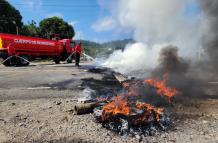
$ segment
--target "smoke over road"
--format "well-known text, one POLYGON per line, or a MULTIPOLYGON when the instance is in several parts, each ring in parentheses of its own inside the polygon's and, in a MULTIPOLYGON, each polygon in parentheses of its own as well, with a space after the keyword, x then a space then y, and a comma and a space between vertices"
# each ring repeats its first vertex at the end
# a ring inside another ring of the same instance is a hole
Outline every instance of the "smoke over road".
POLYGON ((138 43, 131 44, 127 45, 124 51, 118 50, 120 51, 115 51, 107 60, 103 65, 114 69, 124 74, 129 74, 129 73, 138 71, 143 70, 143 71, 147 70, 151 70, 158 64, 156 58, 157 57, 159 52, 162 47, 162 45, 155 45, 152 49, 147 46, 146 44, 138 42, 138 43))

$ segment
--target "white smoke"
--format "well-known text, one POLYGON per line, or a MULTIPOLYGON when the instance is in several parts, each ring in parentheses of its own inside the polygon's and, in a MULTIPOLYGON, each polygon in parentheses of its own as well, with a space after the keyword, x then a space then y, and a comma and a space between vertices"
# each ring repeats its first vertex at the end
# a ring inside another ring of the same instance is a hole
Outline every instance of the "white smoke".
POLYGON ((188 17, 186 13, 186 9, 189 4, 195 2, 195 0, 119 0, 117 4, 118 6, 118 16, 117 18, 122 28, 131 29, 133 33, 134 40, 138 42, 132 45, 128 45, 124 51, 118 51, 114 52, 104 64, 109 67, 113 68, 123 73, 126 73, 137 70, 141 70, 152 69, 157 65, 159 52, 162 47, 166 46, 165 42, 179 47, 179 54, 186 57, 192 57, 196 56, 201 44, 200 21, 200 16, 188 17))
MULTIPOLYGON (((170 42, 174 41, 177 39, 185 38, 185 35, 189 35, 197 30, 195 27, 197 23, 190 22, 185 15, 186 7, 192 0, 154 0, 120 0, 119 3, 119 20, 122 26, 133 29, 134 33, 134 39, 138 41, 142 41, 147 43, 151 43, 170 42)), ((194 19, 196 18, 191 18, 194 19)))
POLYGON ((143 43, 138 43, 140 42, 132 44, 127 45, 124 51, 118 50, 116 51, 112 54, 110 56, 107 60, 103 65, 115 69, 115 70, 120 72, 126 74, 136 71, 141 70, 151 70, 158 64, 156 58, 157 57, 158 57, 159 52, 161 49, 163 45, 156 45, 152 48, 150 48, 146 45, 143 43))

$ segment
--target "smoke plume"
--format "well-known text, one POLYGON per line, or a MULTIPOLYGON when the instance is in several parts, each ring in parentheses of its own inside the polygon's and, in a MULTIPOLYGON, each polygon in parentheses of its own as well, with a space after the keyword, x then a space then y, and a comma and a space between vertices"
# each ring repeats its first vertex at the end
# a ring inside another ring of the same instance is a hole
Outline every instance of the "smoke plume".
POLYGON ((192 96, 202 94, 203 87, 206 87, 204 83, 206 83, 210 80, 214 80, 218 71, 218 0, 151 0, 153 1, 145 0, 118 0, 116 12, 118 13, 115 17, 122 28, 132 30, 133 36, 136 43, 127 45, 124 51, 115 51, 104 64, 105 65, 125 74, 142 78, 149 76, 155 76, 160 78, 165 72, 169 72, 169 83, 176 87, 186 95, 190 95, 192 96), (195 14, 190 14, 193 9, 196 8, 195 14))
POLYGON ((205 86, 203 82, 189 71, 193 68, 191 67, 190 66, 190 61, 186 60, 178 55, 178 48, 174 46, 170 45, 169 46, 163 47, 160 52, 159 59, 158 58, 159 63, 156 68, 152 71, 152 75, 161 79, 164 74, 167 73, 168 75, 168 79, 167 83, 170 85, 173 85, 177 89, 182 92, 182 97, 186 96, 190 97, 198 97, 203 95, 203 87, 205 86))
POLYGON ((163 74, 164 72, 171 73, 184 74, 188 71, 189 65, 182 57, 179 57, 178 52, 178 48, 174 46, 170 45, 169 46, 163 47, 161 51, 160 50, 160 55, 158 61, 159 61, 159 65, 157 66, 156 71, 161 72, 163 74))
POLYGON ((161 49, 169 45, 174 45, 178 47, 178 54, 184 57, 195 59, 197 59, 197 52, 201 45, 200 22, 199 17, 197 16, 190 18, 187 15, 187 7, 193 0, 152 0, 153 1, 145 0, 119 0, 117 4, 118 6, 118 20, 120 24, 123 28, 131 29, 133 33, 134 40, 139 42, 131 45, 128 45, 124 51, 117 51, 110 56, 110 58, 103 64, 125 74, 134 72, 138 75, 137 71, 143 70, 145 72, 150 72, 158 66, 159 62, 158 60, 161 49))
POLYGON ((204 31, 202 43, 205 50, 208 55, 208 61, 207 65, 210 65, 213 71, 217 73, 218 65, 218 1, 216 0, 199 0, 201 6, 203 10, 202 22, 204 26, 204 31))

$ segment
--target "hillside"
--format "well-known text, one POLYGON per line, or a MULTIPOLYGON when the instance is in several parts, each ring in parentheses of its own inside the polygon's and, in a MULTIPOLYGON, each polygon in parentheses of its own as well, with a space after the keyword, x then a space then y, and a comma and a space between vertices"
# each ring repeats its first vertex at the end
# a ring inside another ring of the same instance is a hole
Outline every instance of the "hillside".
POLYGON ((125 39, 123 40, 116 40, 104 43, 99 43, 91 41, 85 40, 74 40, 77 42, 82 42, 85 53, 93 57, 96 57, 98 55, 106 55, 106 56, 110 54, 115 50, 121 49, 122 51, 128 43, 132 43, 135 41, 131 39, 125 39))

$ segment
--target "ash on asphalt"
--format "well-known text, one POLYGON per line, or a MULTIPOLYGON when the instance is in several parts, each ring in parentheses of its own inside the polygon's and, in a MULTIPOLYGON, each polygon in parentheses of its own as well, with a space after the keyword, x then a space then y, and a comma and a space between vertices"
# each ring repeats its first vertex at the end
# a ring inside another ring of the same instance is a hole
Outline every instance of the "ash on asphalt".
POLYGON ((46 84, 42 84, 39 86, 45 87, 49 87, 54 90, 73 90, 77 89, 82 90, 85 88, 83 87, 82 86, 83 82, 81 80, 73 78, 70 79, 54 83, 46 84))
MULTIPOLYGON (((121 89, 121 85, 119 83, 113 75, 114 72, 110 69, 102 67, 100 67, 92 65, 85 65, 78 68, 77 69, 81 71, 82 70, 86 72, 79 73, 77 74, 73 73, 71 78, 64 80, 52 83, 49 83, 37 85, 37 87, 33 87, 33 88, 42 87, 49 87, 54 90, 76 90, 74 89, 82 90, 88 87, 89 88, 96 91, 96 96, 92 98, 95 98, 103 95, 107 95, 113 92, 121 89), (85 76, 89 73, 101 76, 101 78, 97 78, 94 76, 89 77, 85 76), (84 76, 87 78, 78 78, 78 76, 82 77, 84 76)), ((58 67, 69 67, 69 65, 59 65, 58 67)), ((57 67, 58 66, 51 66, 53 67, 57 67)))

